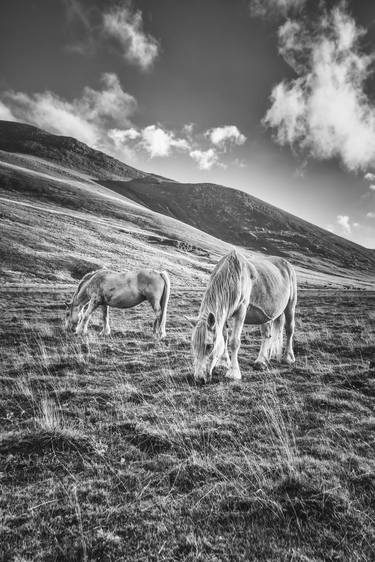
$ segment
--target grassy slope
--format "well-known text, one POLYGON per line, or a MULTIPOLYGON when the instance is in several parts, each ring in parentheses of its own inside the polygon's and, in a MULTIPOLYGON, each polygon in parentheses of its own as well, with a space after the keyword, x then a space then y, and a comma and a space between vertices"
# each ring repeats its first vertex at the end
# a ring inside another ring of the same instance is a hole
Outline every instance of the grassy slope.
POLYGON ((138 202, 153 210, 178 219, 203 230, 214 236, 249 249, 273 255, 281 255, 300 265, 310 267, 325 272, 333 272, 339 268, 366 271, 374 275, 375 271, 375 256, 371 251, 320 228, 241 191, 212 184, 186 184, 158 181, 148 178, 141 178, 126 182, 110 180, 99 181, 117 192, 138 202))
MULTIPOLYGON (((220 376, 205 388, 197 388, 191 378, 190 328, 182 316, 196 314, 211 266, 229 246, 208 235, 109 194, 77 173, 43 161, 8 154, 0 172, 2 285, 0 295, 3 312, 0 325, 1 369, 0 415, 2 427, 0 451, 3 514, 0 531, 0 554, 3 560, 307 560, 370 560, 373 552, 374 522, 374 368, 369 365, 374 355, 374 292, 301 289, 297 313, 296 368, 274 367, 264 374, 250 368, 260 342, 257 330, 246 329, 240 360, 244 378, 241 383, 227 383, 220 376), (112 337, 98 338, 99 317, 85 339, 68 335, 62 330, 63 304, 78 277, 103 263, 114 268, 148 266, 168 268, 174 288, 170 305, 167 342, 155 343, 151 335, 152 316, 146 304, 126 312, 111 311, 112 337)), ((300 270, 300 278, 327 285, 331 278, 300 270)), ((358 279, 342 279, 342 283, 358 283, 358 279)))

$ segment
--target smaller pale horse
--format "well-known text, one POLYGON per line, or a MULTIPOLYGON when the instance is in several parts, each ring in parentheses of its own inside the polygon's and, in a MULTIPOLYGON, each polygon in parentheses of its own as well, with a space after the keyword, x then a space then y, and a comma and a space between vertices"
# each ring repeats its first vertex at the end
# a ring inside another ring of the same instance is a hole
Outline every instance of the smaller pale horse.
POLYGON ((67 305, 66 320, 65 325, 67 330, 71 330, 78 334, 86 334, 91 315, 98 307, 102 307, 103 317, 103 328, 100 335, 110 335, 109 314, 109 307, 125 309, 133 307, 147 300, 151 305, 156 315, 153 327, 154 334, 160 338, 166 337, 166 321, 167 309, 170 293, 170 279, 166 271, 141 270, 137 272, 116 272, 109 270, 103 269, 86 274, 79 283, 78 287, 71 300, 67 305))
POLYGON ((219 262, 212 273, 200 307, 199 316, 195 322, 192 337, 192 349, 194 361, 194 377, 203 383, 210 379, 215 366, 223 364, 227 367, 227 378, 240 379, 241 375, 237 357, 241 342, 241 335, 244 324, 260 325, 262 337, 261 349, 253 367, 259 369, 266 368, 272 358, 280 360, 282 356, 284 324, 286 331, 286 346, 284 361, 289 364, 295 361, 293 349, 294 320, 297 295, 296 275, 293 267, 286 259, 273 257, 250 261, 234 250, 219 262), (229 355, 227 345, 230 324, 232 328, 229 338, 229 355))

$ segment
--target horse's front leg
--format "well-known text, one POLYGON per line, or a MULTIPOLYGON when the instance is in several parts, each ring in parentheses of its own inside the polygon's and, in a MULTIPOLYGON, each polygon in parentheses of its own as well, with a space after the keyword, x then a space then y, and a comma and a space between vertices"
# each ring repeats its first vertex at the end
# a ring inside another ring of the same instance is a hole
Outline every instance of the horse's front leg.
POLYGON ((262 338, 260 350, 257 358, 254 363, 254 368, 260 370, 266 369, 268 364, 270 347, 272 338, 272 322, 268 322, 260 326, 262 338))
POLYGON ((109 336, 111 332, 109 321, 109 306, 105 305, 102 305, 103 319, 103 328, 99 335, 108 336, 109 336))
POLYGON ((89 303, 76 329, 76 334, 79 335, 83 334, 84 336, 87 332, 88 325, 90 318, 91 314, 95 311, 99 304, 96 300, 92 298, 89 303))
POLYGON ((228 351, 228 338, 229 332, 228 325, 226 324, 223 330, 223 334, 225 345, 224 351, 219 360, 216 366, 217 367, 224 367, 225 369, 229 369, 230 367, 230 359, 228 351))
POLYGON ((226 375, 228 378, 235 379, 241 379, 241 373, 238 362, 238 352, 240 347, 241 341, 241 336, 245 318, 247 309, 247 305, 244 302, 239 308, 233 316, 233 326, 231 334, 229 343, 230 355, 230 367, 226 375))

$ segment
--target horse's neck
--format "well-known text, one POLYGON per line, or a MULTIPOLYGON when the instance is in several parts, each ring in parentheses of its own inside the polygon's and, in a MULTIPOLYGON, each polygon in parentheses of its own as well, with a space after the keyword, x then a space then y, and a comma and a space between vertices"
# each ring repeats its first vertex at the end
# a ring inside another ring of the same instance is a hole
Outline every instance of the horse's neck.
POLYGON ((86 304, 89 299, 88 295, 87 294, 86 288, 83 286, 77 291, 73 297, 73 305, 76 307, 82 306, 82 305, 86 304))

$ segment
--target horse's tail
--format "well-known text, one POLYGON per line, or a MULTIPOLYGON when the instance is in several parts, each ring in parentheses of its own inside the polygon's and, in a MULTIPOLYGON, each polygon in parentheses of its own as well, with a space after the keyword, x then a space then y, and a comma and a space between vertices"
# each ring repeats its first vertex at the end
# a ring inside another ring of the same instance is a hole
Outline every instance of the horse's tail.
POLYGON ((291 283, 290 292, 291 293, 290 300, 294 307, 296 306, 297 298, 297 278, 296 273, 294 268, 290 263, 290 279, 291 283))
POLYGON ((285 320, 285 316, 283 312, 281 315, 274 320, 272 324, 271 339, 271 344, 269 350, 269 359, 275 358, 276 360, 280 360, 282 355, 283 341, 283 331, 285 320))
POLYGON ((96 270, 86 273, 79 283, 77 288, 73 296, 71 303, 74 304, 79 304, 79 302, 83 296, 84 287, 88 281, 92 279, 92 278, 98 271, 99 270, 96 270))
POLYGON ((160 328, 161 337, 165 337, 166 318, 167 312, 167 308, 170 295, 170 279, 168 273, 165 271, 161 271, 160 274, 164 282, 164 287, 160 303, 161 307, 160 328))

